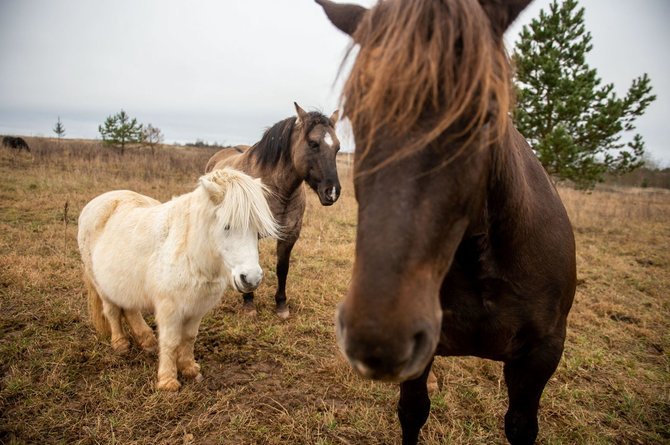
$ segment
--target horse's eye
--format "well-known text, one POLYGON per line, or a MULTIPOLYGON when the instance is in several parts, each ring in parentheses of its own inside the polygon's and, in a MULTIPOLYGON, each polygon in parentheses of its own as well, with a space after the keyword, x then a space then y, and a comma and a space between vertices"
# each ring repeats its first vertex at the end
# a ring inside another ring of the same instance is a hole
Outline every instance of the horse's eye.
POLYGON ((309 141, 309 146, 314 150, 318 150, 320 146, 321 145, 317 142, 313 141, 309 141))
POLYGON ((230 225, 226 225, 224 228, 225 231, 229 231, 230 229, 230 225))

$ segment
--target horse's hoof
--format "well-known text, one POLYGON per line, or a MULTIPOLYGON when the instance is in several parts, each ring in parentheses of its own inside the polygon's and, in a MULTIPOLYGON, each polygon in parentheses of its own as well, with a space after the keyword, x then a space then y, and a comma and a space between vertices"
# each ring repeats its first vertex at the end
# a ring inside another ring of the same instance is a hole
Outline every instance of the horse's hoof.
POLYGON ((184 367, 181 371, 182 375, 186 378, 193 379, 197 379, 199 375, 202 380, 202 377, 200 373, 200 369, 201 369, 200 365, 194 362, 188 366, 184 367))
POLYGON ((194 380, 197 382, 200 382, 204 380, 204 379, 201 373, 199 373, 195 376, 194 380))
POLYGON ((115 353, 120 354, 124 354, 128 352, 130 347, 130 343, 127 338, 123 337, 112 341, 111 345, 115 353))
POLYGON ((282 308, 277 310, 277 316, 283 320, 285 320, 289 318, 290 314, 290 312, 288 308, 286 307, 282 308))
POLYGON ((433 371, 430 371, 427 381, 427 390, 430 395, 431 395, 435 394, 439 392, 439 387, 437 379, 433 371))
POLYGON ((161 390, 173 392, 178 391, 181 385, 177 379, 173 378, 165 378, 158 381, 156 387, 159 390, 161 390))
POLYGON ((243 311, 246 316, 251 317, 256 317, 257 315, 257 311, 253 302, 249 302, 251 303, 244 303, 243 306, 243 311))

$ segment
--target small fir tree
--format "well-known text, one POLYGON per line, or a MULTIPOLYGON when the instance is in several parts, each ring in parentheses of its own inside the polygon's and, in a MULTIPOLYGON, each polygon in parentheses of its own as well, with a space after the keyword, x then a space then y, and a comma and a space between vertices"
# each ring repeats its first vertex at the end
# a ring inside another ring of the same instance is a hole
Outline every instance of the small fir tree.
POLYGON ((65 129, 63 124, 61 121, 60 116, 58 116, 58 119, 53 129, 54 133, 57 135, 59 142, 64 135, 65 137, 65 129))
POLYGON ((585 58, 592 48, 590 33, 586 31, 584 23, 584 8, 578 8, 577 0, 554 1, 550 5, 548 13, 542 10, 539 17, 523 28, 513 54, 513 59, 516 67, 517 109, 514 116, 517 127, 529 141, 546 170, 558 180, 572 180, 579 188, 591 188, 607 174, 622 174, 633 170, 643 165, 644 143, 640 134, 622 139, 636 130, 635 122, 655 99, 649 77, 645 74, 634 80, 625 97, 619 99, 612 84, 602 85, 596 70, 589 67, 585 58))
POLYGON ((119 113, 107 117, 103 125, 98 128, 104 143, 110 145, 118 147, 122 155, 124 154, 126 145, 132 143, 140 143, 142 140, 142 124, 138 123, 136 118, 130 118, 123 109, 119 113))

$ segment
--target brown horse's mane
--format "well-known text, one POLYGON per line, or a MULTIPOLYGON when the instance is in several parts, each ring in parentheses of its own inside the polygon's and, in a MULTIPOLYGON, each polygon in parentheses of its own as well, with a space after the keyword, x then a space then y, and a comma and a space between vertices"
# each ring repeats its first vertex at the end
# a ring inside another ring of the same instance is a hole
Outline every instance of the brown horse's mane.
POLYGON ((256 160, 259 166, 264 167, 270 167, 285 163, 291 163, 291 140, 294 129, 302 127, 306 136, 314 127, 320 124, 333 127, 333 125, 329 118, 317 111, 312 111, 307 113, 307 117, 306 122, 299 124, 296 116, 290 117, 278 122, 266 130, 260 140, 250 148, 250 153, 256 160))
POLYGON ((460 142, 460 152, 471 146, 473 141, 495 142, 506 133, 512 99, 509 62, 500 37, 495 35, 487 16, 476 0, 387 0, 379 2, 361 21, 353 37, 361 47, 343 91, 344 110, 355 130, 361 156, 365 157, 373 145, 383 137, 401 139, 403 148, 374 167, 370 172, 403 158, 432 143, 439 137, 460 142))

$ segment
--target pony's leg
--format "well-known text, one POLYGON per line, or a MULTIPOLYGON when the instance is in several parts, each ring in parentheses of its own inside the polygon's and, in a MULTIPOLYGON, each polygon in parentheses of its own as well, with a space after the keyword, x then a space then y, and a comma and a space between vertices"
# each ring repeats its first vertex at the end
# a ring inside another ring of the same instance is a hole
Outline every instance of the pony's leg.
POLYGON ((197 335, 201 319, 196 319, 194 318, 186 321, 183 326, 182 335, 182 340, 178 350, 177 365, 178 369, 184 377, 199 380, 203 379, 200 373, 200 365, 195 361, 194 354, 194 347, 195 339, 197 335))
POLYGON ((122 311, 120 307, 112 303, 105 298, 101 298, 103 307, 103 313, 109 323, 111 332, 111 345, 115 352, 120 353, 128 352, 130 344, 126 334, 123 330, 121 323, 122 311))
POLYGON ((155 314, 159 336, 159 359, 157 389, 171 391, 177 391, 181 385, 177 379, 177 367, 176 365, 179 345, 181 344, 182 330, 182 321, 176 313, 176 309, 170 305, 157 305, 155 314))
POLYGON ((291 313, 286 303, 286 284, 291 253, 296 240, 292 239, 293 240, 277 240, 277 261, 276 270, 278 282, 278 286, 275 296, 277 314, 280 318, 287 319, 291 313))
POLYGON ((253 291, 248 293, 243 293, 243 309, 246 315, 252 316, 256 316, 257 312, 254 303, 254 295, 253 291))
POLYGON ((136 310, 130 310, 124 309, 123 313, 130 328, 137 342, 142 349, 148 352, 155 352, 158 346, 156 338, 151 328, 147 324, 142 316, 140 311, 136 310))
POLYGON ((428 375, 431 374, 432 359, 421 375, 417 379, 405 381, 400 384, 400 398, 398 404, 398 416, 400 421, 402 432, 402 445, 417 445, 420 430, 428 418, 430 409, 430 399, 428 395, 427 384, 428 375))
POLYGON ((534 348, 526 355, 512 361, 506 362, 504 366, 504 376, 508 388, 509 402, 509 407, 505 416, 505 432, 510 445, 534 445, 538 430, 538 424, 537 417, 541 395, 547 382, 558 366, 563 350, 563 338, 551 338, 534 348))

